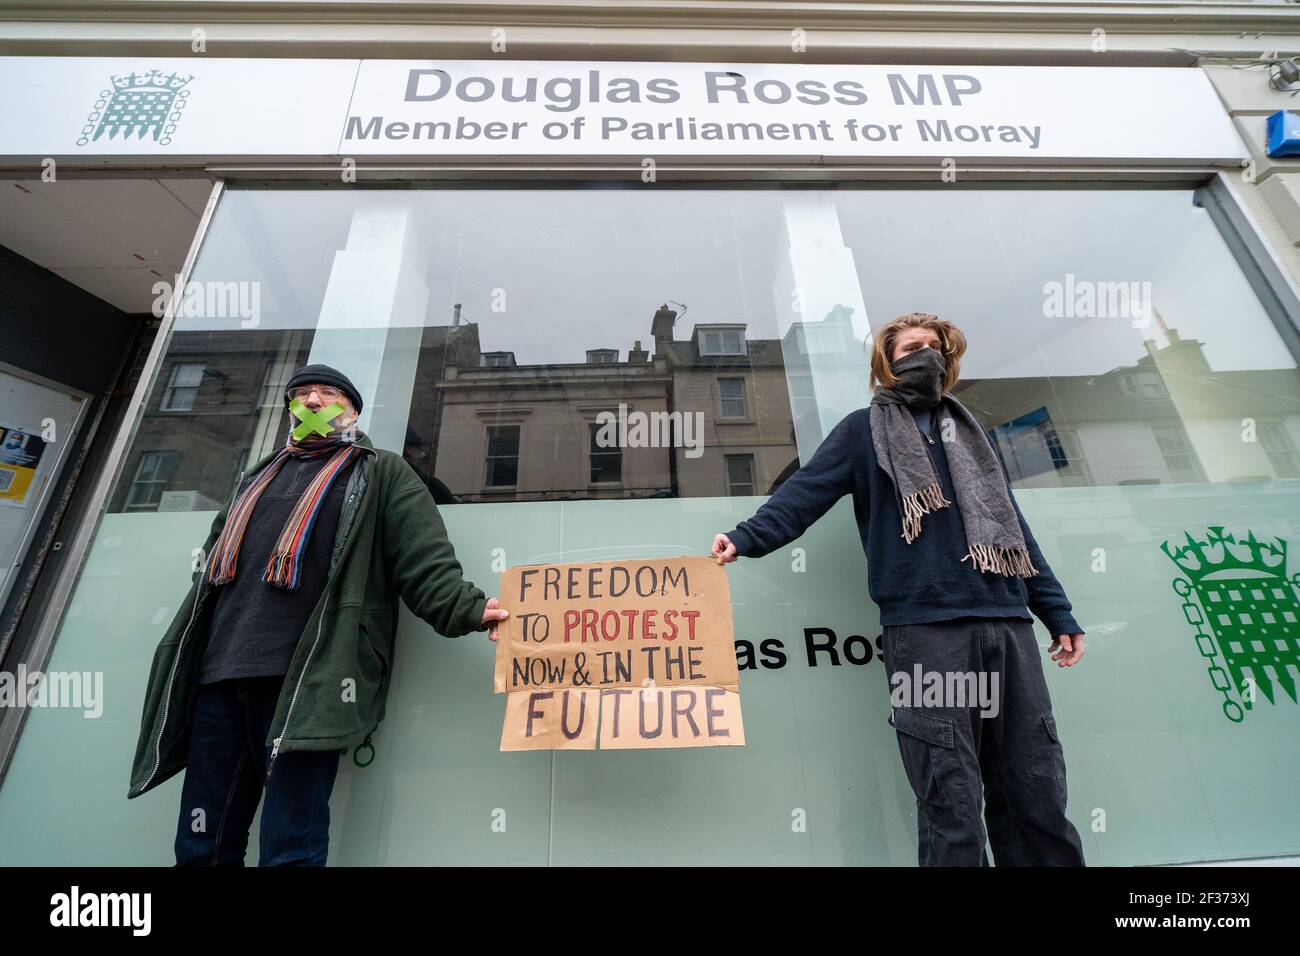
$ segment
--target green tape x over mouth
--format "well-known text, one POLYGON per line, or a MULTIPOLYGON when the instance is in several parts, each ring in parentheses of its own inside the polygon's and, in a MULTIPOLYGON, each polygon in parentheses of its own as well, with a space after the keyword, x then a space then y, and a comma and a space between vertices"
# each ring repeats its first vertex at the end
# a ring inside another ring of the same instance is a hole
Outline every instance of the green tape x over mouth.
POLYGON ((310 434, 316 432, 323 436, 327 435, 334 429, 330 421, 345 410, 336 402, 315 413, 300 400, 295 398, 291 400, 289 407, 292 414, 301 421, 293 430, 292 435, 295 440, 301 440, 310 434))

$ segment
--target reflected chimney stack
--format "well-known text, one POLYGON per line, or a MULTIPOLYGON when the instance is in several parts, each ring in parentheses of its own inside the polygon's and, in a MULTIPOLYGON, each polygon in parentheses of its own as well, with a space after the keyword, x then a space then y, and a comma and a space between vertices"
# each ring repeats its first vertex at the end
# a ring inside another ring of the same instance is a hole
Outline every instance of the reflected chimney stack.
POLYGON ((675 310, 669 308, 665 302, 656 312, 653 318, 651 332, 657 347, 662 343, 670 343, 673 339, 673 327, 678 314, 675 310))

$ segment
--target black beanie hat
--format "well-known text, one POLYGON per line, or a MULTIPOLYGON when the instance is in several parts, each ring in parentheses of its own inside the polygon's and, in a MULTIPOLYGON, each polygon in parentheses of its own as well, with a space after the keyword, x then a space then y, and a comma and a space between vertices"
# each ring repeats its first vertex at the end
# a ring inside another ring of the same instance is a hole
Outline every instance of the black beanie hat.
POLYGON ((363 404, 360 394, 349 378, 338 370, 323 364, 308 364, 295 369, 286 385, 285 404, 289 402, 292 389, 301 385, 312 384, 322 384, 334 386, 348 396, 358 414, 362 411, 363 404))

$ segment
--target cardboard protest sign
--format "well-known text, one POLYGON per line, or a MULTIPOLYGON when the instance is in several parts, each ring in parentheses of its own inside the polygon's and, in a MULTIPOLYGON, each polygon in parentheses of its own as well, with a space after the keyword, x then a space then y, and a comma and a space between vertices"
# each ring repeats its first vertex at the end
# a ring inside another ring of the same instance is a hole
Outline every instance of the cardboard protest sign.
POLYGON ((501 576, 500 596, 511 615, 498 631, 493 690, 508 695, 501 750, 596 748, 614 749, 744 745, 729 591, 725 569, 708 557, 677 557, 628 561, 524 566, 507 569, 501 576))
POLYGON ((558 692, 508 693, 504 728, 514 728, 523 732, 503 733, 500 750, 547 749, 595 749, 599 706, 598 691, 567 690, 558 692))
POLYGON ((741 746, 745 744, 738 691, 719 687, 687 685, 678 687, 661 687, 641 689, 606 689, 601 691, 599 744, 601 749, 672 748, 708 746, 741 746))

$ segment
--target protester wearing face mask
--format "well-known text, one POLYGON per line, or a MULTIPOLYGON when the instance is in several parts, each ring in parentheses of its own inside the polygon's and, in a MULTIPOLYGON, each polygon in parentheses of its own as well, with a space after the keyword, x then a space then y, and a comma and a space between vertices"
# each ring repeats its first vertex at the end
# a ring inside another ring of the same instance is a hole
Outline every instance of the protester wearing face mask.
POLYGON ((915 313, 894 319, 876 332, 871 365, 872 403, 844 417, 810 458, 753 516, 729 533, 715 535, 711 553, 722 563, 766 555, 797 539, 843 495, 852 493, 855 517, 868 565, 868 592, 879 608, 894 727, 907 776, 917 798, 920 865, 988 865, 980 794, 986 798, 987 836, 997 865, 1084 865, 1080 837, 1066 816, 1066 772, 1030 611, 1040 619, 1054 640, 1047 651, 1061 668, 1075 665, 1084 653, 1082 629, 1016 504, 1004 466, 977 419, 952 394, 967 341, 958 327, 929 314, 915 313), (937 701, 913 695, 900 707, 891 692, 909 685, 916 673, 941 675, 948 690, 976 679, 997 690, 992 708, 942 695, 937 701))
POLYGON ((252 465, 213 524, 201 551, 207 558, 154 653, 127 798, 137 797, 184 770, 174 847, 177 866, 244 866, 251 825, 260 803, 259 866, 321 866, 327 861, 331 794, 342 754, 351 751, 356 764, 369 765, 391 682, 400 602, 448 638, 486 629, 492 640, 508 612, 465 577, 436 505, 424 481, 398 453, 376 447, 357 424, 363 397, 343 371, 313 363, 294 369, 283 392, 287 427, 283 444, 252 465))

